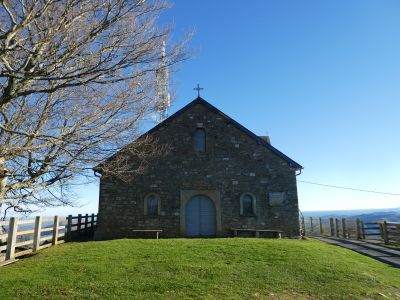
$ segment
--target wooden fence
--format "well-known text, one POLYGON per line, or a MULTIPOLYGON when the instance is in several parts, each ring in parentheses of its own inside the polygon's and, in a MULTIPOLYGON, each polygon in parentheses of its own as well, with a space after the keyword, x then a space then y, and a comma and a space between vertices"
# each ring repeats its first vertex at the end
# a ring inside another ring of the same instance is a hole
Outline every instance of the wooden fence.
POLYGON ((97 215, 93 214, 89 215, 90 214, 83 215, 79 214, 78 216, 74 216, 70 215, 65 219, 67 219, 66 234, 66 242, 71 241, 79 239, 82 237, 84 238, 88 236, 93 234, 97 225, 97 215))
POLYGON ((320 218, 322 217, 314 218, 312 217, 306 218, 301 217, 300 222, 302 234, 306 236, 324 236, 339 237, 347 239, 372 239, 381 240, 386 244, 400 244, 400 223, 390 222, 385 221, 379 222, 364 222, 360 219, 336 218, 320 218))
POLYGON ((81 215, 75 216, 70 215, 66 218, 60 218, 58 215, 51 218, 43 218, 38 215, 35 219, 21 220, 12 216, 8 221, 1 221, 0 224, 5 230, 5 234, 0 235, 0 266, 7 264, 13 261, 17 258, 28 254, 33 253, 48 247, 76 239, 82 236, 86 236, 93 233, 97 224, 97 215, 93 214, 89 215, 81 215))

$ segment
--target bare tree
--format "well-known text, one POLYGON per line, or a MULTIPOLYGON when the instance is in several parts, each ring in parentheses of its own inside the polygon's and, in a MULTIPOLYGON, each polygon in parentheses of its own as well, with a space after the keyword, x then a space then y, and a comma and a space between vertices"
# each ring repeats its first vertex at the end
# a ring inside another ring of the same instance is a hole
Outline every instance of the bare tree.
POLYGON ((142 170, 146 160, 160 152, 156 142, 144 137, 131 144, 139 135, 141 122, 146 115, 158 109, 162 103, 157 102, 157 72, 162 68, 173 65, 185 58, 184 43, 180 43, 170 48, 161 62, 160 50, 171 31, 169 27, 161 28, 155 23, 160 13, 168 7, 167 3, 154 0, 41 0, 11 1, 2 0, 0 4, 0 202, 5 210, 10 209, 24 213, 38 206, 67 205, 72 203, 67 194, 68 186, 75 183, 77 178, 89 175, 89 170, 120 149, 127 155, 110 161, 108 165, 103 165, 103 173, 124 179, 142 170), (133 157, 138 158, 139 164, 132 165, 133 157))

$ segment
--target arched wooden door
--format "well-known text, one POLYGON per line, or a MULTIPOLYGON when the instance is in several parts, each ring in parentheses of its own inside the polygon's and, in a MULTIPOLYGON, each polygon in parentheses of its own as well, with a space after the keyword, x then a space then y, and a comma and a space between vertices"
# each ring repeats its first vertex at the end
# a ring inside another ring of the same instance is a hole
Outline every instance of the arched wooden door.
POLYGON ((206 196, 198 195, 189 200, 186 205, 185 212, 185 237, 211 237, 216 236, 216 218, 215 207, 213 201, 206 196))

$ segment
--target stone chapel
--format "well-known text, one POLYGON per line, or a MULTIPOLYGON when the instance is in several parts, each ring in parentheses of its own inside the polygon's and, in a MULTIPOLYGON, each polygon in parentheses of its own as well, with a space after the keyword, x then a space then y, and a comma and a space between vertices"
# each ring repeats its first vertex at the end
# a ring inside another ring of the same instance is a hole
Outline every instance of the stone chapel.
MULTIPOLYGON (((152 161, 143 175, 138 176, 132 183, 127 183, 107 177, 100 178, 100 188, 98 222, 96 239, 109 239, 141 236, 136 230, 162 230, 161 237, 229 237, 233 235, 232 228, 276 230, 281 230, 286 237, 299 237, 299 215, 296 176, 301 170, 302 166, 272 146, 268 137, 258 136, 226 115, 208 102, 199 97, 160 123, 145 134, 157 139, 159 143, 167 145, 170 149, 167 154, 152 161)), ((240 234, 246 235, 246 230, 240 234)))

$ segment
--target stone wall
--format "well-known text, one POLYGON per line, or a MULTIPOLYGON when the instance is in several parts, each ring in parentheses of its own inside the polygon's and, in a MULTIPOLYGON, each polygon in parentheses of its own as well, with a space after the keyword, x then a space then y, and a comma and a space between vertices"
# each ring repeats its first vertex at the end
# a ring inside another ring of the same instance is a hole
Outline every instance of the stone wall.
POLYGON ((218 236, 231 236, 230 228, 251 228, 284 230, 286 236, 298 236, 299 232, 297 192, 295 170, 289 166, 287 162, 229 122, 224 115, 211 110, 203 104, 196 104, 164 126, 151 133, 161 143, 169 144, 170 150, 167 155, 151 163, 144 175, 138 177, 130 184, 108 179, 101 179, 99 207, 99 226, 96 238, 103 239, 116 238, 133 236, 132 229, 164 229, 163 237, 182 237, 181 226, 181 191, 213 191, 219 194, 219 208, 220 228, 218 236), (240 197, 245 191, 256 195, 256 215, 251 217, 240 216, 240 197), (159 217, 144 216, 144 198, 151 193, 157 193, 161 200, 161 208, 159 217), (206 129, 206 153, 194 153, 192 136, 197 127, 206 129), (270 192, 286 192, 288 202, 283 206, 270 207, 268 196, 270 192))

